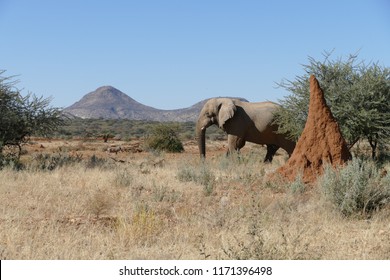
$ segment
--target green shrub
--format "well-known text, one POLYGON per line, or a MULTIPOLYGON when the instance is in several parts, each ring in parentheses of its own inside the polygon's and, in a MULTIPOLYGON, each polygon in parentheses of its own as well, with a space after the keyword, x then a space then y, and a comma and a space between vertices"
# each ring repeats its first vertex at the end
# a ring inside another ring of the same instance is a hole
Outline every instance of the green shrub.
POLYGON ((211 171, 207 165, 202 165, 197 171, 196 169, 189 167, 185 167, 181 169, 179 169, 177 175, 177 179, 182 182, 190 182, 192 181, 203 186, 205 195, 207 196, 211 195, 214 189, 215 177, 214 173, 211 171))
POLYGON ((170 125, 164 124, 159 124, 152 127, 150 135, 145 139, 145 143, 146 147, 152 150, 171 152, 177 153, 185 151, 182 143, 178 137, 176 133, 175 127, 170 125))
POLYGON ((197 178, 197 174, 194 168, 189 167, 185 167, 180 169, 179 168, 176 178, 181 182, 189 182, 193 181, 196 182, 197 178))
POLYGON ((173 203, 178 201, 181 199, 182 195, 181 193, 173 189, 171 191, 167 186, 161 185, 156 185, 153 181, 152 191, 152 195, 153 199, 157 202, 161 202, 165 201, 166 202, 173 203))
POLYGON ((325 167, 325 172, 319 182, 322 188, 324 194, 344 215, 349 216, 360 213, 364 215, 376 210, 390 202, 390 175, 383 176, 374 162, 354 158, 347 166, 335 170, 329 166, 325 167))
POLYGON ((108 163, 106 159, 97 157, 94 153, 88 160, 87 160, 85 164, 86 168, 91 168, 89 169, 98 168, 103 168, 108 167, 108 163))
POLYGON ((7 155, 1 154, 0 152, 0 170, 6 167, 8 167, 14 170, 22 170, 24 167, 25 166, 21 163, 19 158, 7 155))
POLYGON ((66 153, 59 153, 57 154, 39 154, 34 157, 32 162, 29 164, 29 168, 33 170, 45 170, 51 171, 64 166, 71 165, 78 163, 82 161, 82 159, 81 155, 70 155, 66 153))
POLYGON ((306 187, 305 183, 303 181, 302 174, 298 174, 300 175, 296 177, 294 181, 289 184, 289 188, 292 192, 293 193, 303 193, 305 191, 306 187))

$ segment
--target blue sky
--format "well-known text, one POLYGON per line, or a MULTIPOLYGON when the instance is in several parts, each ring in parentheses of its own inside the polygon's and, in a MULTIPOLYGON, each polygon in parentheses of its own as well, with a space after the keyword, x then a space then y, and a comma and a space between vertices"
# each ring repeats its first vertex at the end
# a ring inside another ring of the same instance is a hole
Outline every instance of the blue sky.
POLYGON ((344 57, 359 52, 359 59, 377 62, 386 67, 390 66, 390 0, 318 1, 192 0, 156 0, 120 1, 78 0, 56 1, 0 0, 0 69, 6 70, 6 76, 18 75, 18 88, 22 88, 24 93, 31 92, 39 96, 52 97, 52 106, 65 107, 77 101, 84 95, 103 85, 112 85, 143 104, 162 109, 176 109, 190 106, 203 99, 216 96, 241 96, 251 101, 278 100, 289 93, 275 86, 284 78, 291 79, 303 73, 302 64, 308 63, 308 55, 320 60, 324 51, 334 50, 333 58, 344 57))

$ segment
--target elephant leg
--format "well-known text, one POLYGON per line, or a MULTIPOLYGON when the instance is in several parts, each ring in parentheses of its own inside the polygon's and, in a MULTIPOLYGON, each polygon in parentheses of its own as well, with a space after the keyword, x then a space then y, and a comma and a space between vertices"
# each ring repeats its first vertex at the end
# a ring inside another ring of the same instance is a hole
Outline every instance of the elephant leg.
POLYGON ((237 137, 236 146, 236 150, 239 151, 240 151, 240 149, 244 147, 246 143, 246 141, 242 138, 237 137))
POLYGON ((264 161, 265 162, 271 163, 276 152, 279 148, 278 146, 272 144, 268 144, 267 147, 267 151, 264 161))
POLYGON ((246 141, 241 138, 237 136, 231 135, 229 133, 228 138, 228 148, 227 155, 231 154, 234 152, 239 152, 240 149, 245 146, 246 141))

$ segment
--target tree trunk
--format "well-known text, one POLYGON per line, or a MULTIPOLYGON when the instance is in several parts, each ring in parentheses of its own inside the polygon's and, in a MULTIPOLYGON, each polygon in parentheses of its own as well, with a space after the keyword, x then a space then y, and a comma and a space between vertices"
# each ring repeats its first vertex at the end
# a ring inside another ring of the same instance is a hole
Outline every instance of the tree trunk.
POLYGON ((375 140, 371 137, 368 137, 368 140, 372 150, 372 154, 371 155, 373 160, 377 159, 376 158, 376 151, 377 145, 378 143, 376 139, 375 140))

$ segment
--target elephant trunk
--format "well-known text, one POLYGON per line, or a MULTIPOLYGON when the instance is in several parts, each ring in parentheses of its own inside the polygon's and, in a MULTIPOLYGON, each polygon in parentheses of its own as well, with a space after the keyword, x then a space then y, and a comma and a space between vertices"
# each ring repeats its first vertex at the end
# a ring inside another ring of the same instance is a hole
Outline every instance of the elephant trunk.
POLYGON ((197 135, 198 146, 201 158, 205 158, 206 154, 206 148, 205 139, 206 127, 203 126, 203 128, 198 122, 196 129, 196 137, 197 135))

